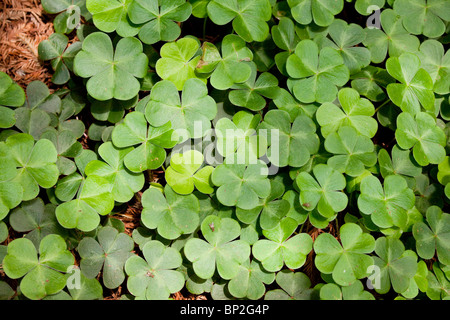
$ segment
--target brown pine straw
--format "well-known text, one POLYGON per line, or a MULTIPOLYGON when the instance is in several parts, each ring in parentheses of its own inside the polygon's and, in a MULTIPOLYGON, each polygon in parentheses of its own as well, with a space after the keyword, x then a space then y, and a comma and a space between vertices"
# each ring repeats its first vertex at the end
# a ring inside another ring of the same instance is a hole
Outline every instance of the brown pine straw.
POLYGON ((1 23, 0 32, 0 70, 6 73, 16 82, 24 88, 33 80, 39 80, 51 86, 51 69, 47 68, 38 58, 38 46, 41 41, 46 39, 54 32, 51 17, 44 13, 39 0, 3 0, 0 4, 0 19, 1 23))

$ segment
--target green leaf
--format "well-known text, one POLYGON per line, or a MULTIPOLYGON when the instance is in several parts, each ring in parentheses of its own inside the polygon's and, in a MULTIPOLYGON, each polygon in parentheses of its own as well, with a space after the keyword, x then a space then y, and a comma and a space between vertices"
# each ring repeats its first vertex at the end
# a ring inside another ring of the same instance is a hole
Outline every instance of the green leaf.
POLYGON ((314 243, 314 250, 316 254, 315 264, 319 271, 325 274, 332 274, 333 280, 338 284, 342 286, 348 286, 352 284, 357 280, 368 276, 368 267, 373 265, 373 258, 369 255, 375 248, 375 240, 370 234, 364 233, 360 227, 353 223, 346 223, 340 229, 340 237, 342 245, 330 233, 323 233, 318 236, 314 243))
POLYGON ((275 228, 268 230, 264 230, 263 233, 267 239, 258 240, 253 246, 252 251, 254 257, 260 261, 265 269, 272 272, 277 272, 285 265, 290 269, 298 269, 305 263, 306 257, 311 251, 313 242, 310 236, 305 233, 300 233, 294 236, 292 236, 298 225, 298 224, 294 219, 286 217, 275 228))
POLYGON ((328 159, 327 164, 339 172, 355 177, 360 176, 364 171, 366 167, 370 167, 375 165, 377 161, 377 157, 374 151, 374 146, 371 140, 367 137, 358 133, 353 127, 343 126, 336 132, 331 133, 325 140, 325 149, 335 155, 328 159))
POLYGON ((254 163, 267 152, 267 140, 265 135, 259 135, 256 130, 261 120, 261 116, 258 114, 254 114, 245 110, 243 110, 236 113, 231 120, 225 117, 220 118, 215 125, 215 133, 217 138, 216 147, 217 152, 222 156, 226 158, 224 163, 232 163, 236 157, 238 162, 247 164, 254 163))
POLYGON ((171 81, 165 80, 159 82, 155 84, 151 91, 150 98, 145 110, 145 114, 148 121, 151 125, 158 127, 163 125, 169 121, 172 125, 172 129, 179 132, 179 136, 183 137, 181 142, 189 138, 201 138, 205 136, 207 131, 211 129, 211 121, 215 118, 217 111, 217 105, 213 98, 208 95, 208 90, 205 84, 199 79, 188 79, 184 84, 180 98, 177 88, 171 81))
POLYGON ((171 123, 168 122, 159 127, 148 126, 148 124, 143 113, 135 111, 128 114, 121 123, 120 123, 113 129, 111 137, 114 145, 119 148, 126 148, 132 146, 138 146, 126 155, 124 161, 126 168, 133 172, 138 173, 149 169, 151 170, 156 169, 164 163, 166 156, 166 152, 164 148, 171 148, 176 145, 178 138, 172 129, 171 123))
POLYGON ((112 142, 105 142, 98 149, 98 153, 105 162, 98 160, 96 160, 89 162, 85 169, 85 173, 88 177, 92 175, 103 177, 110 183, 110 191, 113 197, 116 202, 125 203, 132 199, 135 193, 139 191, 143 188, 145 180, 143 173, 134 173, 129 171, 124 164, 125 157, 134 149, 131 147, 120 149, 115 147, 112 142))
POLYGON ((110 213, 114 207, 114 199, 110 191, 110 183, 102 177, 93 175, 87 178, 86 179, 81 187, 76 199, 60 204, 56 209, 56 216, 60 224, 67 229, 71 229, 76 228, 82 231, 86 232, 94 230, 99 225, 100 219, 99 215, 106 215, 110 213))
POLYGON ((415 202, 414 193, 407 185, 405 179, 400 176, 394 175, 390 175, 384 179, 384 188, 376 176, 368 176, 363 179, 360 186, 361 194, 358 199, 358 208, 363 213, 371 216, 371 220, 378 226, 382 228, 388 228, 394 226, 405 228, 407 220, 407 211, 413 207, 415 202))
POLYGON ((51 60, 50 61, 54 73, 52 77, 52 82, 58 85, 65 84, 70 78, 70 74, 69 70, 72 71, 73 60, 75 56, 81 49, 81 42, 76 42, 67 47, 69 40, 67 36, 58 33, 54 33, 46 40, 39 43, 38 50, 39 58, 45 61, 51 60))
POLYGON ((286 70, 290 77, 292 87, 292 91, 298 100, 305 103, 320 102, 318 103, 331 102, 335 99, 338 92, 337 87, 345 85, 349 79, 349 71, 338 51, 329 47, 325 47, 319 50, 318 44, 311 40, 301 40, 298 44, 295 50, 295 54, 290 55, 286 63, 286 70))
POLYGON ((35 142, 32 136, 24 133, 20 133, 11 136, 6 139, 6 144, 10 149, 11 155, 15 163, 15 166, 19 171, 13 180, 21 185, 23 189, 23 200, 30 200, 36 197, 40 191, 40 187, 47 189, 53 187, 56 183, 59 176, 59 172, 56 164, 57 158, 57 152, 52 142, 46 139, 35 142))
POLYGON ((436 120, 430 115, 424 112, 419 112, 413 117, 409 112, 402 112, 397 119, 397 129, 395 132, 395 136, 400 147, 404 149, 409 149, 413 148, 413 152, 414 158, 420 166, 427 166, 429 163, 438 164, 444 160, 445 156, 445 151, 444 147, 446 143, 445 134, 443 130, 440 127, 436 126, 436 120))
POLYGON ((433 91, 439 94, 444 95, 450 93, 450 55, 449 50, 445 51, 443 44, 436 40, 431 39, 423 42, 420 46, 419 51, 417 54, 420 59, 421 63, 421 67, 428 72, 432 79, 434 84, 433 91))
POLYGON ((273 290, 267 292, 265 296, 265 300, 312 300, 313 290, 314 289, 310 289, 311 285, 311 282, 307 275, 301 272, 295 272, 285 269, 277 273, 276 278, 276 283, 282 288, 273 290))
POLYGON ((25 101, 25 94, 22 88, 17 84, 4 72, 0 72, 0 128, 10 128, 15 124, 16 120, 14 116, 14 111, 6 106, 11 107, 18 107, 23 105, 25 101))
POLYGON ((134 249, 134 242, 126 233, 119 233, 114 227, 103 227, 98 231, 97 240, 90 237, 84 237, 79 243, 77 248, 81 258, 80 266, 83 274, 88 278, 95 278, 103 268, 102 278, 104 283, 107 288, 112 289, 116 288, 125 281, 124 267, 126 260, 133 255, 131 251, 134 249))
POLYGON ((253 111, 258 111, 264 108, 267 102, 263 97, 274 99, 278 96, 279 91, 278 80, 275 76, 267 72, 262 73, 256 80, 257 73, 256 64, 251 63, 252 72, 249 78, 243 84, 236 84, 231 87, 232 90, 229 93, 229 98, 230 102, 237 106, 244 107, 253 111))
POLYGON ((168 184, 164 189, 164 195, 158 190, 154 188, 147 189, 142 196, 142 204, 144 208, 141 215, 142 222, 148 229, 157 229, 157 232, 164 238, 173 240, 184 234, 189 234, 195 231, 199 224, 199 218, 198 214, 199 208, 199 202, 195 195, 191 194, 187 195, 183 195, 177 194, 168 184))
POLYGON ((187 38, 182 38, 174 42, 165 43, 160 50, 160 54, 161 58, 157 61, 155 66, 158 76, 165 80, 169 80, 175 84, 176 88, 180 91, 182 90, 186 81, 191 78, 198 78, 194 72, 201 57, 197 54, 200 46, 198 41, 196 39, 185 37, 187 38))
POLYGON ((93 21, 95 26, 102 31, 109 33, 115 31, 122 37, 128 37, 136 35, 139 31, 139 27, 131 22, 128 15, 128 11, 130 4, 134 1, 130 0, 86 0, 86 7, 92 15, 93 21))
POLYGON ((361 281, 355 281, 351 286, 345 286, 341 287, 333 283, 328 283, 324 285, 320 288, 320 299, 323 300, 375 300, 374 296, 369 292, 364 290, 364 287, 361 281))
POLYGON ((417 222, 413 227, 413 235, 416 240, 416 248, 419 256, 424 259, 431 259, 437 251, 437 256, 440 262, 446 265, 450 264, 450 259, 448 245, 449 241, 448 240, 450 233, 450 215, 442 212, 440 208, 436 206, 431 206, 426 213, 427 224, 423 222, 417 222))
POLYGON ((359 72, 351 75, 351 87, 356 90, 362 95, 373 101, 383 101, 387 98, 384 90, 389 83, 394 82, 394 80, 388 73, 385 69, 380 68, 369 65, 369 66, 363 69, 359 72))
POLYGON ((259 130, 264 129, 268 131, 268 140, 272 143, 267 152, 267 155, 271 163, 279 167, 291 166, 292 167, 300 167, 306 164, 312 155, 318 152, 320 140, 316 132, 316 126, 311 118, 305 115, 300 115, 295 118, 291 126, 289 114, 283 110, 270 110, 264 115, 264 120, 259 127, 259 130))
POLYGON ((407 255, 403 244, 400 239, 381 237, 376 240, 375 249, 376 257, 374 257, 374 264, 380 268, 380 272, 379 276, 380 280, 380 287, 375 288, 376 291, 383 294, 388 292, 392 286, 395 292, 401 293, 408 289, 410 283, 410 279, 416 274, 417 268, 417 260, 415 257, 407 255))
MULTIPOLYGON (((217 61, 215 57, 215 68, 211 75, 210 82, 215 89, 224 90, 231 88, 234 83, 242 83, 248 80, 251 75, 252 70, 250 64, 253 59, 253 52, 246 46, 246 42, 240 37, 238 35, 228 34, 223 39, 221 43, 221 52, 222 58, 217 61)), ((202 59, 201 63, 205 63, 202 59)))
POLYGON ((434 108, 435 99, 433 91, 433 82, 430 76, 424 69, 420 68, 420 59, 415 55, 411 53, 404 53, 398 57, 392 57, 387 60, 386 65, 387 70, 391 76, 400 81, 402 83, 392 83, 387 86, 387 91, 391 100, 405 112, 409 112, 413 115, 421 111, 421 106, 426 110, 433 110, 434 108))
POLYGON ((205 240, 194 238, 188 240, 185 245, 184 250, 187 259, 192 262, 194 271, 200 278, 207 279, 212 277, 217 267, 218 274, 224 279, 231 279, 237 276, 240 270, 240 266, 249 259, 250 253, 250 247, 247 242, 240 240, 235 240, 241 234, 241 229, 238 222, 229 218, 222 218, 212 215, 205 218, 201 225, 201 231, 205 240))
POLYGON ((331 133, 337 131, 342 126, 349 126, 353 127, 361 134, 371 138, 376 134, 378 127, 377 121, 371 117, 375 114, 375 109, 372 103, 368 100, 360 97, 359 93, 355 90, 351 88, 343 88, 338 92, 338 97, 341 107, 338 106, 333 103, 325 103, 320 106, 316 114, 317 120, 321 128, 322 135, 326 137, 331 133))
POLYGON ((358 72, 363 68, 369 65, 371 61, 371 55, 369 50, 363 46, 358 46, 366 37, 364 30, 362 27, 356 24, 348 24, 343 20, 337 19, 329 26, 329 35, 332 41, 324 36, 318 36, 315 40, 321 48, 326 47, 330 47, 336 49, 343 59, 344 63, 348 68, 351 74, 358 72))
POLYGON ((258 205, 259 199, 269 196, 270 190, 270 183, 267 177, 267 166, 260 161, 256 163, 247 165, 236 163, 227 163, 217 166, 213 172, 211 177, 213 184, 219 187, 216 192, 218 200, 225 206, 236 206, 242 209, 253 209, 258 205))
POLYGON ((394 11, 403 18, 403 24, 406 30, 411 33, 417 35, 422 34, 430 38, 435 38, 440 36, 446 31, 446 22, 450 21, 450 4, 444 0, 414 0, 410 1, 400 0, 394 3, 394 11))
POLYGON ((311 24, 312 21, 319 26, 329 26, 334 20, 334 16, 342 11, 344 6, 344 0, 323 0, 325 1, 317 0, 288 0, 289 7, 291 8, 291 13, 295 20, 299 23, 305 25, 311 24))
POLYGON ((136 96, 140 89, 140 84, 137 78, 142 78, 147 74, 148 64, 148 58, 143 52, 143 48, 142 44, 138 39, 131 37, 122 38, 117 43, 114 50, 112 42, 107 34, 100 32, 94 32, 87 36, 83 42, 82 49, 76 56, 74 60, 74 72, 79 76, 83 78, 89 78, 86 84, 86 88, 89 94, 96 99, 102 101, 114 98, 120 100, 128 100, 136 96))
POLYGON ((20 284, 21 291, 27 298, 35 300, 41 299, 48 295, 54 294, 62 290, 66 284, 66 278, 64 274, 69 266, 73 265, 75 260, 72 254, 68 251, 64 239, 57 235, 51 234, 42 239, 39 246, 39 257, 36 249, 30 239, 22 238, 13 240, 8 246, 7 254, 3 260, 3 264, 4 270, 8 277, 15 279, 23 278, 20 284))
POLYGON ((167 182, 172 188, 176 192, 180 194, 189 194, 193 192, 195 186, 201 193, 212 193, 214 190, 210 178, 214 168, 210 166, 203 166, 204 158, 201 152, 194 150, 190 150, 183 153, 179 153, 173 154, 170 160, 170 166, 167 168, 165 176, 167 182))
POLYGON ((385 178, 390 175, 400 175, 406 179, 409 177, 415 177, 421 174, 422 170, 420 166, 416 162, 413 157, 413 156, 409 150, 402 150, 397 144, 392 148, 391 152, 392 160, 389 155, 388 151, 384 149, 381 149, 378 154, 378 159, 380 170, 381 175, 385 178))
POLYGON ((182 258, 179 252, 173 248, 164 246, 162 243, 156 240, 153 240, 146 243, 142 250, 144 258, 135 255, 129 258, 125 264, 125 270, 128 276, 127 287, 130 292, 135 296, 149 300, 157 300, 168 299, 171 293, 175 293, 179 291, 183 288, 185 280, 183 274, 175 269, 181 266, 182 262, 182 258))
POLYGON ((264 41, 269 33, 269 27, 266 22, 271 18, 271 6, 269 0, 255 0, 251 1, 247 0, 239 0, 235 1, 225 0, 211 0, 207 7, 208 16, 216 25, 223 25, 232 21, 233 28, 239 36, 243 38, 246 42, 259 41, 264 41))
POLYGON ((380 63, 385 60, 387 54, 391 57, 397 57, 406 52, 416 52, 420 44, 419 39, 404 29, 402 18, 395 13, 393 9, 386 9, 381 12, 380 18, 382 30, 375 28, 370 29, 370 28, 365 29, 366 33, 366 38, 363 43, 371 52, 371 59, 373 63, 380 63))
POLYGON ((267 271, 263 268, 260 263, 255 260, 251 261, 247 260, 240 266, 240 270, 236 276, 232 279, 230 281, 228 285, 228 289, 233 296, 237 298, 247 298, 253 300, 257 300, 263 297, 265 293, 266 288, 264 284, 271 284, 275 279, 275 274, 267 271))
POLYGON ((308 211, 312 211, 316 208, 322 217, 330 218, 336 213, 343 211, 347 206, 348 202, 348 198, 346 194, 342 192, 346 185, 346 181, 343 175, 328 165, 322 164, 318 164, 313 169, 314 178, 310 173, 302 172, 296 177, 296 183, 300 190, 300 202, 303 208, 308 211))
POLYGON ((155 0, 148 1, 137 0, 132 1, 128 9, 128 14, 131 21, 135 24, 140 25, 139 37, 145 44, 153 44, 159 41, 163 41, 170 42, 175 40, 179 37, 181 30, 177 22, 182 22, 188 19, 191 14, 192 8, 191 4, 183 0, 172 0, 163 2, 155 0))
POLYGON ((20 206, 12 211, 9 218, 10 225, 16 232, 26 233, 25 238, 30 239, 38 250, 39 244, 44 237, 50 234, 57 234, 65 237, 67 234, 66 230, 60 226, 55 216, 55 206, 51 204, 44 204, 44 201, 40 198, 36 198, 30 201, 24 201, 20 206))

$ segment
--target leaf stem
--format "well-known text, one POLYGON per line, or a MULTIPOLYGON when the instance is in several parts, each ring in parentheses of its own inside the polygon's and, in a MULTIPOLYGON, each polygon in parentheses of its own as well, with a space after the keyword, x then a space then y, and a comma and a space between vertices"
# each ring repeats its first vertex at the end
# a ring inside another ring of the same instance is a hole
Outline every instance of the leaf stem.
POLYGON ((204 18, 203 27, 203 41, 206 41, 206 29, 207 21, 208 17, 207 16, 204 18))
POLYGON ((388 99, 379 106, 375 109, 375 113, 376 113, 385 105, 391 101, 392 100, 388 99))

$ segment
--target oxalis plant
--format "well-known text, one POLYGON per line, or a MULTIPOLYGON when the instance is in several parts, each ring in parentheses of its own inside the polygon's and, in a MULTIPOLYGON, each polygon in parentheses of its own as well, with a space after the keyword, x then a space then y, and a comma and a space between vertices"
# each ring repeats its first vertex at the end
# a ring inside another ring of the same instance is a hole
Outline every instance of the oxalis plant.
POLYGON ((202 296, 207 299, 288 300, 400 300, 450 300, 450 55, 449 51, 450 2, 446 0, 286 0, 187 0, 82 0, 72 1, 42 0, 43 9, 53 17, 55 33, 38 45, 39 58, 53 72, 52 87, 35 80, 22 89, 8 74, 0 73, 0 299, 104 299, 111 296, 129 300, 174 299, 181 296, 202 296))

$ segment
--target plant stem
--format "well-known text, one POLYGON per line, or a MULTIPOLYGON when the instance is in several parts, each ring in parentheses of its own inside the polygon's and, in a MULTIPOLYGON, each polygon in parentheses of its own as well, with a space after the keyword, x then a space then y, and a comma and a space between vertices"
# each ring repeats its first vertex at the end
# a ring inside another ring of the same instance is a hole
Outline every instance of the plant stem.
POLYGON ((390 102, 390 99, 387 100, 380 105, 380 106, 375 109, 375 113, 376 113, 385 105, 390 102))

